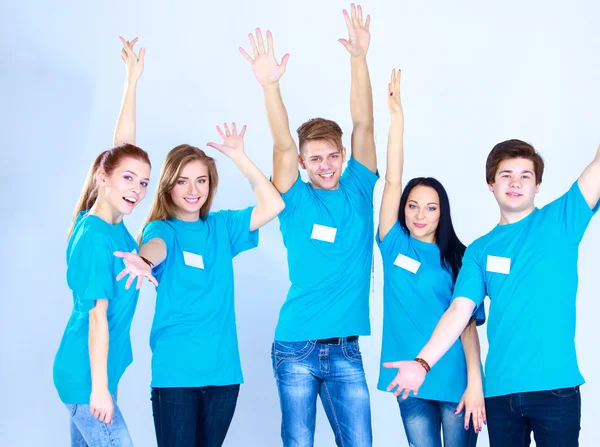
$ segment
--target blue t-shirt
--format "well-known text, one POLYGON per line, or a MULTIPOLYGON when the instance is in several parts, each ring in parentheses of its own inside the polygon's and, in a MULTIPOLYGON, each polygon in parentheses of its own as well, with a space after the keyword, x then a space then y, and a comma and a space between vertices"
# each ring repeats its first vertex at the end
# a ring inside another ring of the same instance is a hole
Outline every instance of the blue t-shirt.
POLYGON ((281 341, 299 341, 370 334, 369 299, 370 270, 372 263, 373 235, 373 192, 375 183, 379 176, 351 157, 336 190, 319 190, 301 180, 300 176, 288 192, 282 195, 286 208, 279 214, 280 228, 287 251, 290 287, 286 300, 281 309, 274 339, 281 341))
MULTIPOLYGON (((436 325, 451 303, 453 286, 452 274, 441 266, 439 247, 434 243, 426 243, 413 238, 396 222, 382 241, 376 238, 382 255, 384 271, 384 312, 381 363, 415 358, 431 336, 436 325)), ((459 338, 431 370, 418 393, 418 398, 451 402, 459 402, 467 386, 467 367, 462 343, 459 338)), ((384 391, 397 374, 397 370, 386 368, 380 365, 378 389, 384 391)), ((483 324, 486 316, 482 305, 475 314, 477 324, 483 324)))
POLYGON ((62 401, 68 404, 88 404, 92 387, 88 342, 89 328, 89 311, 94 308, 95 300, 109 299, 107 314, 109 334, 109 343, 107 368, 108 378, 108 388, 111 394, 116 393, 118 383, 127 366, 132 363, 132 350, 130 338, 130 329, 137 303, 139 292, 133 287, 125 289, 126 279, 117 282, 116 277, 125 267, 123 259, 113 256, 114 251, 137 252, 138 246, 122 221, 114 225, 84 211, 78 216, 69 240, 66 254, 67 264, 67 283, 72 292, 74 306, 54 362, 53 373, 55 386, 62 401))
POLYGON ((488 324, 489 349, 486 361, 485 396, 490 397, 515 393, 548 390, 581 385, 584 380, 578 368, 575 345, 578 246, 593 215, 598 209, 598 203, 592 211, 584 198, 576 181, 566 194, 541 209, 536 209, 526 217, 515 223, 496 226, 491 232, 475 241, 468 248, 463 259, 463 265, 454 290, 454 297, 469 298, 479 306, 486 296, 490 297, 488 324))
POLYGON ((176 219, 161 220, 148 223, 143 230, 143 244, 154 238, 161 238, 167 246, 167 258, 153 270, 158 283, 155 314, 150 337, 150 345, 152 352, 152 387, 196 387, 241 384, 243 380, 238 345, 234 304, 234 275, 232 259, 239 253, 258 246, 258 231, 250 231, 250 221, 253 207, 238 211, 228 210, 211 213, 203 220, 187 222, 176 219))

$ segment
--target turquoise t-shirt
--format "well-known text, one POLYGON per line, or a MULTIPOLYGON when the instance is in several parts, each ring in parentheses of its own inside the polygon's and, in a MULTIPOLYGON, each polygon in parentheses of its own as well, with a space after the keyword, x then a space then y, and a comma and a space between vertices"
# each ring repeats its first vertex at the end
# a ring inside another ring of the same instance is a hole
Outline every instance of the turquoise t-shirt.
MULTIPOLYGON (((423 242, 413 238, 396 222, 382 241, 376 239, 382 255, 384 271, 384 310, 382 348, 378 389, 384 392, 397 374, 397 370, 382 367, 381 363, 415 358, 431 336, 436 325, 451 303, 453 286, 452 274, 441 266, 439 249, 436 244, 423 242)), ((441 359, 434 365, 418 393, 418 398, 450 402, 459 402, 467 386, 467 367, 462 343, 459 338, 441 359)), ((475 314, 476 324, 483 324, 486 315, 482 305, 475 314)))
POLYGON ((228 210, 211 213, 203 220, 189 222, 173 219, 149 222, 143 229, 143 244, 154 238, 161 238, 167 246, 167 258, 153 270, 158 283, 155 314, 150 337, 150 345, 152 352, 152 388, 217 386, 243 383, 237 336, 234 303, 234 275, 232 259, 239 253, 258 246, 258 231, 250 232, 250 221, 253 207, 238 211, 228 210))
POLYGON ((54 362, 53 373, 55 386, 62 401, 68 404, 88 404, 92 387, 88 342, 89 328, 89 311, 95 306, 95 300, 108 299, 107 317, 109 332, 109 343, 107 368, 108 378, 108 387, 111 394, 116 393, 118 383, 127 366, 132 363, 132 350, 130 338, 130 329, 137 303, 139 292, 133 287, 125 289, 126 279, 116 282, 116 277, 125 267, 123 259, 113 256, 114 251, 137 252, 138 246, 122 221, 118 224, 109 224, 97 216, 87 214, 86 210, 78 216, 69 240, 66 254, 67 264, 67 283, 72 292, 74 306, 54 362))
POLYGON ((287 251, 290 287, 286 300, 281 309, 274 339, 281 341, 299 341, 370 334, 369 290, 373 243, 373 193, 375 182, 380 177, 351 157, 340 179, 339 188, 335 190, 313 189, 311 185, 302 181, 300 176, 288 192, 282 195, 286 207, 279 216, 280 228, 287 251))
POLYGON ((593 215, 600 205, 591 210, 584 198, 576 181, 568 192, 558 199, 515 223, 497 226, 489 233, 473 242, 468 248, 463 259, 463 266, 456 283, 454 297, 469 298, 479 306, 486 296, 490 297, 488 324, 489 349, 486 361, 485 396, 490 397, 522 392, 549 390, 580 385, 584 380, 578 368, 575 345, 578 246, 593 215))

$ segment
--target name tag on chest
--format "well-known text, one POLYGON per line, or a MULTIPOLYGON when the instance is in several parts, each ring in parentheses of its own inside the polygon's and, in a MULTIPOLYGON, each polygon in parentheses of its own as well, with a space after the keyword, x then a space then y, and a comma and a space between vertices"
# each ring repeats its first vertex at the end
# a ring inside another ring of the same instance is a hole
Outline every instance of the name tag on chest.
POLYGON ((486 271, 508 275, 510 273, 511 263, 511 258, 502 257, 487 255, 486 271))
POLYGON ((204 269, 204 265, 203 258, 201 255, 189 252, 183 252, 184 259, 184 263, 189 266, 197 268, 204 269))
POLYGON ((398 254, 393 264, 403 269, 411 272, 414 274, 416 274, 421 264, 420 262, 402 254, 398 254))
POLYGON ((334 243, 336 235, 337 229, 335 228, 317 224, 314 224, 311 236, 311 239, 313 239, 331 243, 334 243))

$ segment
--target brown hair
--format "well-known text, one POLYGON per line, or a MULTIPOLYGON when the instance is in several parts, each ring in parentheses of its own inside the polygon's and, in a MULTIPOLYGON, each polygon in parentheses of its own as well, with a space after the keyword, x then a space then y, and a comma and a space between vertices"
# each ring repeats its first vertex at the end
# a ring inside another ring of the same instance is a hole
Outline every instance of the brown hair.
POLYGON ((131 144, 124 144, 103 152, 98 155, 90 167, 76 206, 73 212, 72 221, 66 237, 70 237, 72 231, 76 220, 78 216, 82 211, 90 209, 94 204, 98 196, 98 190, 96 182, 96 174, 101 170, 110 176, 123 159, 128 157, 136 159, 146 163, 151 167, 151 163, 148 154, 140 148, 131 144))
POLYGON ((198 160, 208 168, 209 186, 209 195, 199 212, 199 218, 204 219, 210 210, 212 203, 218 184, 218 175, 215 160, 211 157, 207 156, 205 152, 196 147, 187 144, 183 144, 176 147, 169 152, 161 168, 157 191, 152 202, 149 214, 145 224, 157 220, 163 220, 175 217, 177 208, 171 197, 171 191, 176 184, 182 170, 188 163, 198 160))
POLYGON ((304 143, 313 140, 325 140, 337 147, 341 151, 343 148, 342 137, 343 133, 341 128, 336 122, 322 118, 313 118, 301 125, 297 130, 299 141, 299 147, 301 151, 304 143))
POLYGON ((507 159, 520 158, 531 160, 533 164, 536 183, 537 185, 541 184, 544 170, 544 161, 540 154, 536 151, 532 145, 520 140, 514 139, 496 144, 488 156, 486 163, 486 182, 490 185, 494 183, 498 167, 501 162, 507 159))

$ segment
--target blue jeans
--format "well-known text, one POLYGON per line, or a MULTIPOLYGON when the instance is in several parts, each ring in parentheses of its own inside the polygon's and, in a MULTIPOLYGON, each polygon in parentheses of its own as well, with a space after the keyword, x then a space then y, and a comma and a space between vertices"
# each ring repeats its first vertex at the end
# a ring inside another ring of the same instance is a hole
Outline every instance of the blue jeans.
POLYGON ((579 386, 545 391, 529 392, 486 398, 486 410, 490 447, 525 447, 530 446, 532 430, 538 447, 574 447, 578 446, 581 412, 581 398, 579 386))
POLYGON ((107 424, 96 419, 90 412, 90 408, 89 404, 65 404, 70 414, 70 423, 71 447, 132 447, 133 444, 121 412, 117 404, 117 393, 113 394, 114 412, 112 424, 107 424))
POLYGON ((341 344, 337 345, 322 344, 315 341, 291 342, 274 342, 272 348, 273 367, 279 394, 282 417, 281 435, 284 447, 312 447, 314 443, 314 434, 316 422, 316 403, 319 396, 335 436, 336 445, 347 447, 372 447, 370 400, 357 339, 349 343, 344 338, 341 344))
POLYGON ((240 385, 195 387, 185 388, 152 388, 152 401, 153 415, 158 447, 221 447, 224 441, 235 411, 240 385))
POLYGON ((472 425, 465 431, 464 426, 464 410, 458 415, 453 413, 458 405, 454 403, 409 397, 405 400, 398 396, 402 420, 407 438, 411 447, 442 447, 442 436, 444 447, 474 447, 477 442, 477 436, 472 425))

